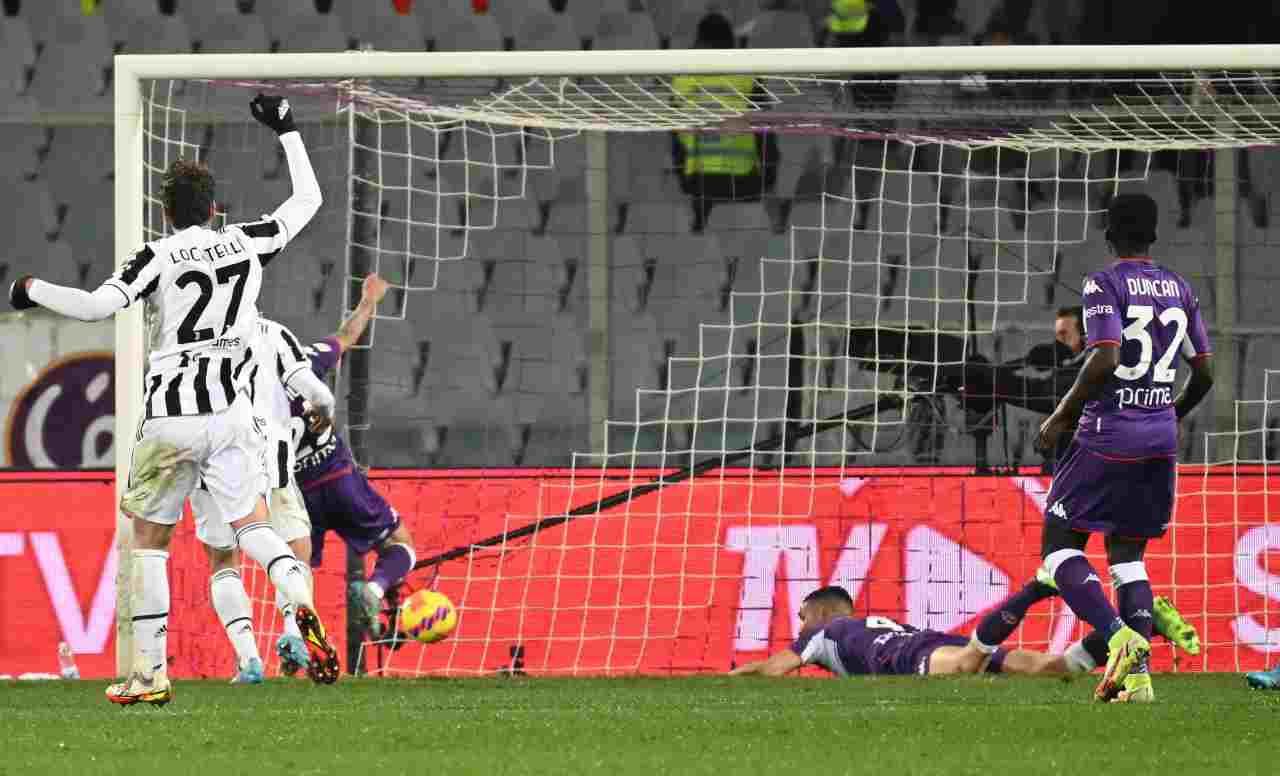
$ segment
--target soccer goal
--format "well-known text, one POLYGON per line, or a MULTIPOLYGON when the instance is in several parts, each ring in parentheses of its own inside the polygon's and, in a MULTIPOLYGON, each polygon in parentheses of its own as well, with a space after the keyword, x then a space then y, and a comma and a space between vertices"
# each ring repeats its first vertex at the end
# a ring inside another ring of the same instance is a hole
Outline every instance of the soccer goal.
MULTIPOLYGON (((475 406, 456 395, 488 394, 482 411, 503 419, 491 470, 528 462, 529 439, 571 410, 584 421, 542 447, 562 451, 563 465, 536 474, 490 475, 490 497, 465 499, 440 478, 381 482, 421 540, 412 586, 437 586, 460 606, 459 630, 440 645, 384 645, 375 668, 391 674, 483 674, 502 666, 551 675, 717 671, 793 636, 800 597, 822 583, 843 583, 864 608, 924 627, 958 628, 1033 571, 1045 481, 1016 471, 985 484, 917 484, 903 463, 948 464, 938 434, 972 435, 981 467, 990 468, 992 417, 1008 403, 1026 415, 1002 424, 1027 431, 1039 396, 1025 384, 974 392, 979 346, 1010 349, 1047 333, 1053 305, 1070 303, 1084 272, 1107 260, 1099 223, 1111 194, 1155 185, 1153 155, 1170 150, 1216 154, 1215 182, 1234 187, 1234 150, 1280 144, 1276 46, 971 47, 962 48, 123 56, 115 58, 115 238, 118 257, 165 229, 155 198, 162 169, 176 156, 206 157, 218 176, 226 218, 253 219, 288 195, 273 139, 251 125, 245 106, 256 90, 284 92, 295 106, 325 194, 325 207, 262 296, 263 312, 293 324, 326 319, 327 330, 298 332, 308 342, 329 333, 352 302, 353 282, 376 270, 394 285, 365 344, 343 364, 349 393, 344 423, 359 456, 372 436, 413 431, 413 455, 361 461, 374 466, 428 460, 475 406), (634 191, 668 158, 674 132, 691 142, 728 136, 777 142, 784 167, 762 192, 716 201, 667 180, 642 196, 634 191), (893 506, 903 497, 938 512, 935 523, 912 523, 893 506), (430 377, 441 349, 454 349, 453 383, 430 377), (965 420, 948 432, 942 404, 960 400, 965 420), (527 321, 542 317, 552 335, 529 337, 527 321), (526 294, 498 294, 514 272, 526 294), (695 305, 667 302, 688 289, 695 305)), ((1158 579, 1174 593, 1228 587, 1208 560, 1240 527, 1227 490, 1182 503, 1158 579)), ((124 482, 136 423, 146 336, 136 307, 116 319, 117 482, 124 482)), ((1266 650, 1242 644, 1228 624, 1250 605, 1204 595, 1190 613, 1223 665, 1252 665, 1266 650)), ((1238 331, 1231 213, 1216 214, 1219 237, 1200 260, 1214 262, 1211 317, 1218 338, 1238 331)), ((174 578, 176 650, 186 628, 220 640, 200 592, 206 580, 174 578)), ((1239 353, 1219 347, 1216 395, 1200 428, 1217 428, 1232 416, 1239 353)), ((1024 625, 1023 642, 1061 647, 1077 624, 1057 609, 1024 625)), ((118 654, 128 655, 128 522, 120 518, 118 654)), ((253 582, 264 646, 277 625, 261 573, 253 582)), ((322 582, 320 598, 341 602, 341 579, 322 582)))

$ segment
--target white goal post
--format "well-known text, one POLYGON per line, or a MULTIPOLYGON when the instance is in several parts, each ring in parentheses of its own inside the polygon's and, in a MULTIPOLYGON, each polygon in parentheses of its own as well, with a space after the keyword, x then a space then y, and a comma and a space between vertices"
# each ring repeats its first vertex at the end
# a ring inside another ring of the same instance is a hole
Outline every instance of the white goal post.
MULTIPOLYGON (((124 55, 114 57, 114 249, 120 262, 144 240, 144 80, 160 79, 268 81, 279 79, 322 79, 327 81, 385 78, 568 78, 741 74, 856 79, 859 74, 950 74, 985 73, 1118 74, 1175 72, 1247 73, 1280 69, 1280 45, 1175 45, 1167 46, 1003 46, 999 47, 855 48, 714 51, 710 50, 420 53, 360 52, 298 54, 124 55)), ((117 499, 126 482, 134 437, 140 420, 145 344, 141 306, 135 306, 117 315, 115 374, 116 432, 115 439, 117 499)), ((117 583, 117 667, 127 674, 131 651, 129 599, 131 576, 129 521, 118 513, 116 545, 120 556, 117 583)), ((1187 147, 1211 148, 1280 143, 1280 113, 1271 94, 1270 113, 1237 132, 1224 131, 1221 137, 1189 143, 1187 147)), ((512 125, 606 131, 633 129, 588 116, 579 119, 547 118, 518 112, 509 115, 512 125)), ((1151 149, 1151 141, 1119 135, 1098 142, 1098 147, 1151 149)), ((678 118, 648 129, 680 129, 678 118)), ((480 118, 500 124, 500 115, 489 111, 480 118)), ((1231 392, 1219 390, 1218 401, 1232 402, 1231 392)), ((1214 134, 1213 119, 1207 119, 1206 134, 1214 134)))

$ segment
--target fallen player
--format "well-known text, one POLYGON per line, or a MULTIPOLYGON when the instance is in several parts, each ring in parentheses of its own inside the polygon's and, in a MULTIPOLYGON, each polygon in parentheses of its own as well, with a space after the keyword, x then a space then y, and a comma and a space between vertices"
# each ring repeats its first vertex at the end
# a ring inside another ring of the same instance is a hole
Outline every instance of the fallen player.
POLYGON ((778 677, 807 665, 818 665, 837 675, 939 675, 989 672, 1028 675, 1057 675, 1089 672, 1107 661, 1107 641, 1096 631, 1070 646, 1062 656, 1029 650, 1000 648, 988 655, 969 643, 969 638, 903 625, 884 617, 854 617, 852 598, 843 587, 831 586, 816 590, 805 598, 799 614, 803 625, 800 636, 791 647, 762 660, 735 668, 730 675, 759 674, 778 677))

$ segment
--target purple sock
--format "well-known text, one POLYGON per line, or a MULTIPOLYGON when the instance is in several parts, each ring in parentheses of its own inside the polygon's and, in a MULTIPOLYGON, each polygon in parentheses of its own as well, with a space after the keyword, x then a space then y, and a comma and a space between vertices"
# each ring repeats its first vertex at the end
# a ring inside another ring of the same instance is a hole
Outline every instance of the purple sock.
POLYGON ((1125 624, 1105 596, 1099 577, 1085 556, 1077 550, 1059 550, 1046 557, 1046 565, 1054 570, 1054 577, 1062 597, 1075 614, 1108 638, 1125 624))
POLYGON ((1108 640, 1098 631, 1090 631, 1082 641, 1082 645, 1091 657, 1097 666, 1106 666, 1109 654, 1109 649, 1108 640))
POLYGON ((982 618, 975 632, 975 638, 984 645, 993 647, 1002 644, 1016 629, 1025 616, 1028 609, 1038 601, 1057 595, 1057 589, 1033 579, 1020 590, 1007 598, 982 618))
POLYGON ((369 581, 377 584, 384 592, 390 589, 402 580, 412 568, 415 561, 414 554, 410 548, 402 544, 391 544, 380 551, 369 581))
POLYGON ((1153 593, 1149 581, 1141 580, 1118 586, 1117 595, 1121 617, 1126 624, 1149 641, 1153 633, 1153 593))

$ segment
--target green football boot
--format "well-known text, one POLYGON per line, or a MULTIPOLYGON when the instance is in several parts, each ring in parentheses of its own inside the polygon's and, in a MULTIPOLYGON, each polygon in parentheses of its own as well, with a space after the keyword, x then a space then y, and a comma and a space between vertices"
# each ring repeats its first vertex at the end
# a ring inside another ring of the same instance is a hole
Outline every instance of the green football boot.
POLYGON ((1161 635, 1180 649, 1191 655, 1198 655, 1201 650, 1200 640, 1197 630, 1183 618, 1180 613, 1168 599, 1162 596, 1154 597, 1153 625, 1155 633, 1161 635))
POLYGON ((1150 642, 1128 626, 1123 626, 1112 635, 1108 643, 1109 658, 1102 680, 1095 690, 1095 700, 1105 702, 1114 699, 1120 691, 1124 689, 1125 678, 1145 665, 1150 654, 1150 642))

